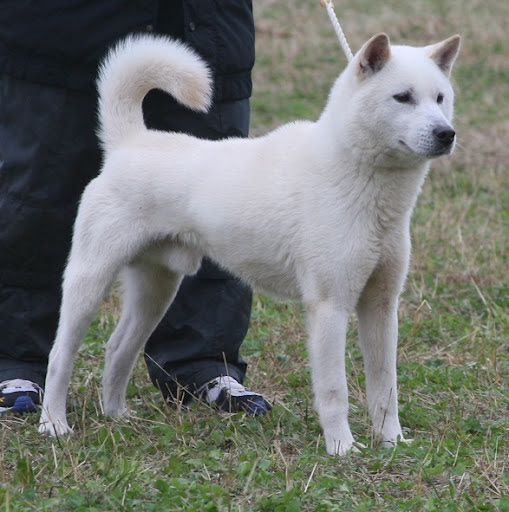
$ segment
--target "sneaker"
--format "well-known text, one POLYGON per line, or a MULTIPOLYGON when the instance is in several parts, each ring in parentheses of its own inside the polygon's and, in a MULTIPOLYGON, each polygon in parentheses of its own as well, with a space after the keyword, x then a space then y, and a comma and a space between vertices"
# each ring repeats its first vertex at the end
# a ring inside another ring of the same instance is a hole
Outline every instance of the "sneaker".
POLYGON ((203 385, 198 391, 197 396, 204 400, 209 404, 222 410, 231 413, 244 412, 249 415, 256 416, 262 416, 267 414, 273 408, 261 395, 246 388, 232 377, 226 376, 222 376, 214 379, 203 385))
POLYGON ((27 380, 17 379, 0 382, 0 413, 8 412, 21 413, 37 412, 40 408, 43 391, 41 387, 35 383, 27 380))

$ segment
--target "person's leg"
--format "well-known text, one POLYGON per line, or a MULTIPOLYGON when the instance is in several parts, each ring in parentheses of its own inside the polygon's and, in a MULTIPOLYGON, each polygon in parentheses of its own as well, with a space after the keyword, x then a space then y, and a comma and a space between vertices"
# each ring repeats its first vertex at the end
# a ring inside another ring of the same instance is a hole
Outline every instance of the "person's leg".
MULTIPOLYGON (((212 379, 221 376, 229 376, 242 384, 246 371, 246 364, 238 353, 249 326, 252 295, 251 289, 220 268, 209 260, 205 259, 197 275, 185 278, 171 307, 147 343, 145 356, 151 379, 168 400, 186 400, 186 395, 179 392, 184 389, 193 394, 212 379)), ((145 121, 150 128, 183 132, 207 139, 219 139, 231 136, 247 137, 249 121, 249 105, 248 100, 220 104, 216 104, 208 114, 196 114, 179 107, 167 96, 159 91, 151 91, 144 102, 145 121)), ((251 398, 260 396, 251 392, 251 398)))
POLYGON ((206 259, 197 275, 185 278, 171 307, 151 337, 146 347, 146 359, 151 379, 161 390, 164 396, 169 399, 186 399, 179 392, 185 388, 194 394, 200 386, 214 378, 223 375, 229 375, 241 383, 244 379, 247 365, 238 353, 248 329, 251 305, 251 291, 247 287, 218 269, 206 259))
POLYGON ((92 95, 79 94, 52 87, 34 84, 4 76, 0 78, 0 325, 2 329, 0 337, 0 383, 14 379, 26 379, 43 387, 45 379, 47 362, 57 325, 60 300, 61 275, 70 246, 72 228, 79 198, 84 187, 99 171, 100 155, 95 135, 95 100, 92 95))

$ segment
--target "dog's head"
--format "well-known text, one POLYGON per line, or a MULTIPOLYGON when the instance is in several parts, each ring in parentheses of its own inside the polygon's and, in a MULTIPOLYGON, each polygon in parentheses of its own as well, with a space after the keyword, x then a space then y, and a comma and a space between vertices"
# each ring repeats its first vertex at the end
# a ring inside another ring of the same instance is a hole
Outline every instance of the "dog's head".
POLYGON ((460 36, 456 35, 442 42, 427 47, 391 46, 387 35, 379 34, 367 41, 356 55, 345 72, 349 75, 350 91, 354 105, 354 114, 355 122, 361 124, 364 131, 369 133, 370 140, 374 140, 378 150, 394 156, 429 159, 453 152, 457 136, 452 125, 454 94, 449 79, 452 68, 459 50, 460 36))

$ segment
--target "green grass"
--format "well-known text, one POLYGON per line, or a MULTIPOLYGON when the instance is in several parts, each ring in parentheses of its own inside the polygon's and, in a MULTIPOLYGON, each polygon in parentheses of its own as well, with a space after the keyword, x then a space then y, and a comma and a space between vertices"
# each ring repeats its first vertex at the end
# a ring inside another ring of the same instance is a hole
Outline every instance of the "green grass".
MULTIPOLYGON (((374 450, 365 403, 363 372, 354 319, 349 333, 348 360, 352 431, 367 448, 343 459, 327 457, 312 400, 302 309, 298 304, 280 303, 263 296, 255 297, 251 329, 242 350, 249 363, 248 385, 265 393, 275 406, 269 418, 220 417, 201 404, 188 412, 168 410, 151 384, 140 361, 129 386, 128 402, 136 414, 130 420, 114 422, 102 416, 99 389, 104 342, 114 325, 117 305, 112 299, 91 330, 76 365, 69 402, 70 421, 75 427, 75 436, 57 440, 40 438, 36 431, 37 417, 2 417, 0 427, 0 511, 215 511, 219 512, 378 511, 509 511, 508 391, 509 373, 508 333, 509 319, 508 266, 509 58, 503 20, 509 19, 509 3, 501 0, 428 1, 364 0, 355 3, 336 0, 335 6, 353 50, 377 31, 386 31, 394 42, 427 44, 461 32, 464 41, 454 75, 457 98, 456 126, 460 143, 455 155, 436 162, 420 197, 412 223, 413 252, 412 265, 400 309, 399 383, 401 420, 407 436, 415 441, 392 450, 374 450)), ((314 0, 255 0, 258 40, 251 133, 258 134, 295 118, 316 118, 325 104, 330 84, 346 63, 324 11, 314 0)))

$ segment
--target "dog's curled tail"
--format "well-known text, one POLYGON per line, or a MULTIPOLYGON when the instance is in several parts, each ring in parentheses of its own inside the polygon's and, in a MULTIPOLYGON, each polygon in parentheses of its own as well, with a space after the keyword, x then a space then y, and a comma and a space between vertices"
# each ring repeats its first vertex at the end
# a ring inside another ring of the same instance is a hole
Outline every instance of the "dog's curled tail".
POLYGON ((99 124, 98 135, 105 150, 110 150, 132 133, 145 129, 142 110, 142 102, 145 95, 152 89, 157 88, 168 92, 180 103, 193 110, 207 112, 212 100, 212 81, 211 74, 206 64, 194 51, 184 44, 164 36, 131 35, 112 48, 100 67, 98 81, 99 103, 99 124))

